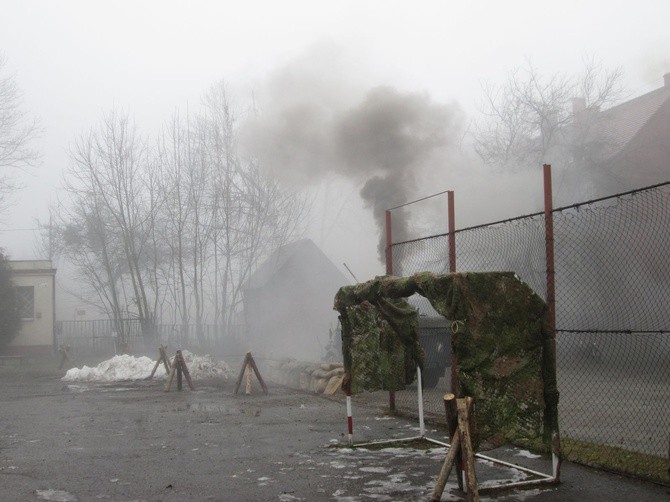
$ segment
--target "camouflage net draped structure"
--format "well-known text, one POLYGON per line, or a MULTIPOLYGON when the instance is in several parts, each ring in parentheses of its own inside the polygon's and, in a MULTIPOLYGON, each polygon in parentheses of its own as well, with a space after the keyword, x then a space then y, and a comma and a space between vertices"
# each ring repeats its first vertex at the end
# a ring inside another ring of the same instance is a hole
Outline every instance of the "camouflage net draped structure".
POLYGON ((423 353, 418 340, 418 313, 403 299, 417 292, 428 299, 437 312, 452 322, 452 350, 456 357, 458 378, 457 397, 470 396, 475 399, 475 432, 473 442, 476 448, 495 447, 508 441, 541 439, 548 444, 554 431, 558 430, 558 393, 556 385, 555 346, 552 330, 548 329, 546 303, 512 272, 468 273, 440 275, 424 272, 406 278, 383 276, 367 282, 341 288, 335 298, 335 308, 341 315, 344 364, 353 393, 383 389, 392 391, 402 389, 413 380, 417 365, 422 366, 423 353))

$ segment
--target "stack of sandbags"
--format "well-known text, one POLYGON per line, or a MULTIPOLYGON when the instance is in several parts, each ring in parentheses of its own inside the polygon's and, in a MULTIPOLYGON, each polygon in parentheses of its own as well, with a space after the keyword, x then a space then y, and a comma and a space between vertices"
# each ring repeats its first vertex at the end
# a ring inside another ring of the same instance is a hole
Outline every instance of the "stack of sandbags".
POLYGON ((343 363, 322 363, 304 362, 292 360, 285 361, 277 362, 272 369, 272 379, 278 383, 286 386, 316 393, 335 394, 340 388, 344 373, 343 363))
POLYGON ((317 393, 325 393, 331 395, 337 392, 341 384, 344 373, 344 369, 342 363, 320 363, 322 364, 313 365, 306 367, 301 374, 300 389, 307 390, 317 393))

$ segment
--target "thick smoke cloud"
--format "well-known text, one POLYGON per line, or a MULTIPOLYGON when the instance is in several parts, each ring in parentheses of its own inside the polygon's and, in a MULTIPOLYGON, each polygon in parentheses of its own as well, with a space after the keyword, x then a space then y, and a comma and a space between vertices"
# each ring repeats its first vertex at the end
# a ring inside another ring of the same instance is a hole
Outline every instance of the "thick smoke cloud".
MULTIPOLYGON (((269 79, 260 112, 249 121, 243 136, 243 141, 252 154, 259 158, 261 164, 279 176, 295 184, 318 182, 327 174, 337 173, 360 186, 360 195, 372 211, 380 229, 380 257, 383 261, 385 210, 411 200, 417 194, 417 175, 436 168, 439 158, 443 164, 447 148, 453 145, 460 129, 462 115, 459 106, 435 103, 426 93, 404 92, 390 86, 356 87, 341 76, 349 74, 343 61, 323 74, 322 58, 305 59, 288 66, 269 79)), ((408 234, 402 211, 393 212, 394 241, 404 240, 408 234)))

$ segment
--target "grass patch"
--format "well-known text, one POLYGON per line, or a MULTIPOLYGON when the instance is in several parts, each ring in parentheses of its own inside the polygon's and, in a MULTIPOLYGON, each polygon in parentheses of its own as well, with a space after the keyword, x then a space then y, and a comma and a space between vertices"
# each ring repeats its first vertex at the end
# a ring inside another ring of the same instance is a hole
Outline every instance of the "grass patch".
POLYGON ((563 457, 567 460, 593 467, 625 474, 638 478, 665 484, 670 484, 670 478, 668 474, 669 460, 665 458, 632 451, 617 447, 607 446, 574 439, 561 437, 561 446, 563 457))

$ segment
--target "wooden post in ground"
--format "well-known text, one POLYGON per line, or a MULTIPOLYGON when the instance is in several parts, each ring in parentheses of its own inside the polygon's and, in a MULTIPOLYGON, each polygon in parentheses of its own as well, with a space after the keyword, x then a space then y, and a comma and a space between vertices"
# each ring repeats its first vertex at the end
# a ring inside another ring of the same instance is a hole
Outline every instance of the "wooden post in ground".
POLYGON ((160 364, 163 363, 167 376, 170 372, 170 364, 169 359, 166 352, 167 346, 160 345, 159 350, 159 357, 154 366, 150 375, 145 379, 149 380, 152 379, 160 364))
POLYGON ((469 502, 478 502, 479 500, 477 481, 474 466, 474 453, 471 442, 470 413, 473 401, 471 397, 467 397, 457 400, 458 422, 458 427, 461 437, 461 447, 463 455, 465 479, 467 490, 467 495, 466 500, 469 502))
POLYGON ((457 428, 450 440, 450 447, 440 472, 431 498, 431 502, 439 502, 445 487, 452 468, 460 453, 460 432, 457 428))
MULTIPOLYGON (((455 393, 448 393, 443 396, 448 434, 449 438, 453 437, 458 427, 458 421, 456 399, 455 393)), ((456 459, 456 474, 458 486, 462 492, 464 487, 463 482, 463 466, 462 457, 460 454, 456 459)))
MULTIPOLYGON (((252 352, 247 352, 244 359, 236 384, 235 390, 234 394, 238 394, 239 388, 248 366, 250 366, 259 381, 263 390, 264 394, 268 395, 268 390, 266 385, 258 369, 251 353, 252 352)), ((247 383, 247 389, 246 387, 247 394, 251 394, 251 385, 250 374, 247 383)))
POLYGON ((170 390, 171 385, 176 373, 176 369, 178 364, 178 358, 176 355, 173 361, 168 375, 168 379, 165 386, 164 391, 167 392, 170 390))
POLYGON ((446 458, 443 464, 431 497, 431 502, 436 502, 440 500, 450 473, 459 456, 463 457, 465 468, 464 470, 467 488, 467 502, 479 502, 477 482, 474 467, 474 453, 471 442, 470 421, 470 412, 472 405, 472 398, 456 399, 447 393, 444 397, 446 411, 448 416, 448 425, 453 419, 453 401, 455 401, 457 426, 451 437, 450 447, 446 458))
POLYGON ((61 355, 61 358, 58 370, 60 370, 64 367, 65 361, 70 361, 69 358, 69 354, 70 346, 68 345, 59 345, 59 347, 58 351, 61 355))
POLYGON ((245 393, 246 395, 250 395, 252 391, 252 379, 253 371, 250 363, 248 362, 247 361, 246 368, 246 382, 245 393))
POLYGON ((191 390, 196 390, 191 379, 190 374, 182 354, 182 350, 177 350, 169 374, 168 380, 164 389, 167 393, 169 391, 176 374, 177 376, 177 384, 178 390, 182 390, 182 375, 185 377, 188 385, 191 390))

